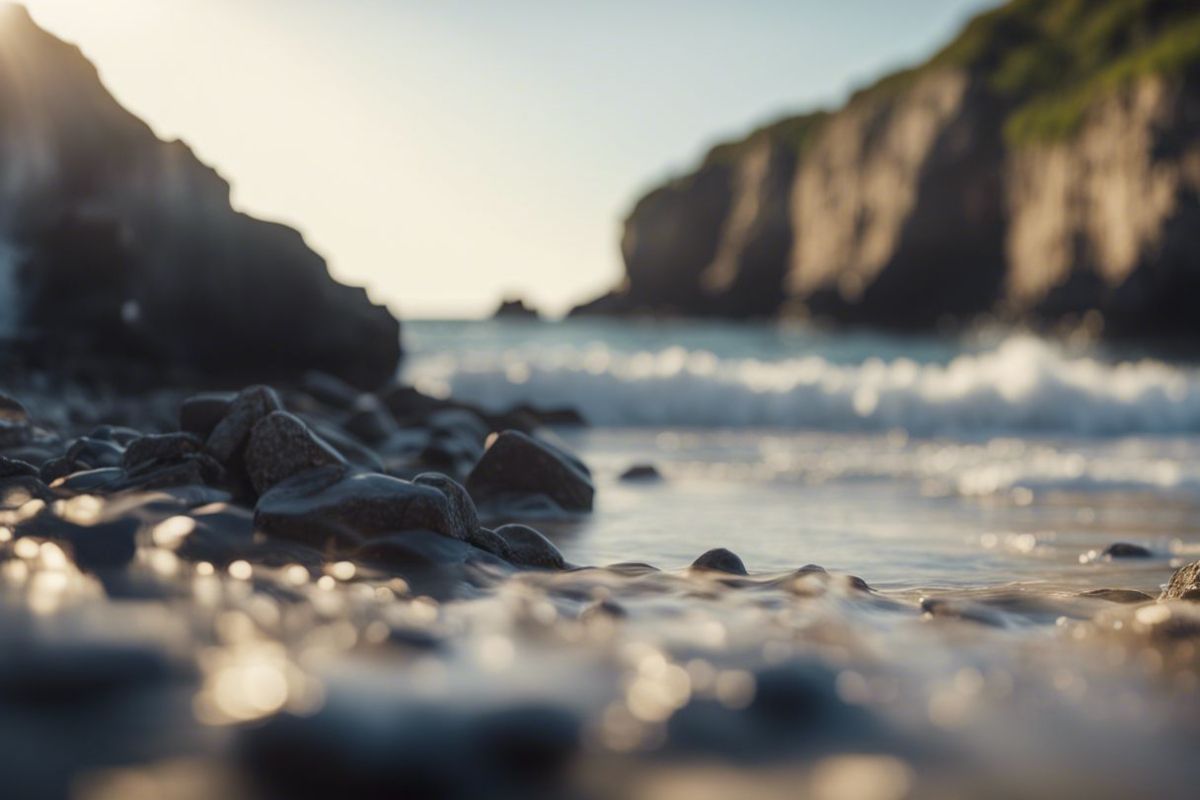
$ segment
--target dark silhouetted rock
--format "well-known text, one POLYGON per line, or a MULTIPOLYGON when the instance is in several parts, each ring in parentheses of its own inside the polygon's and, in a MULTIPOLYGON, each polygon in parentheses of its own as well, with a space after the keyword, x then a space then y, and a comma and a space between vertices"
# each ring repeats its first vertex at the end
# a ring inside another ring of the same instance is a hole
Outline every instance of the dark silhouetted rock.
POLYGON ((691 566, 692 569, 713 571, 743 576, 749 575, 740 557, 725 548, 717 548, 706 552, 697 558, 691 566))
POLYGON ((349 434, 366 443, 375 444, 387 439, 398 430, 398 426, 390 412, 374 395, 364 394, 354 403, 346 418, 342 420, 341 427, 349 434))
POLYGON ((517 566, 559 570, 566 567, 565 560, 557 547, 538 531, 525 525, 517 524, 508 524, 495 529, 494 533, 506 543, 508 548, 508 561, 517 566))
POLYGON ((350 546, 377 535, 415 530, 429 530, 451 538, 467 541, 471 532, 459 528, 460 520, 447 497, 438 489, 379 474, 363 473, 346 474, 342 466, 329 466, 306 471, 278 484, 260 497, 255 509, 255 525, 265 533, 304 542, 321 548, 327 544, 350 546))
POLYGON ((28 411, 22 403, 6 394, 0 392, 0 422, 21 425, 29 424, 31 421, 28 411))
POLYGON ((93 66, 78 49, 41 30, 22 8, 3 6, 5 54, 0 69, 0 108, 23 110, 7 116, 0 130, 0 185, 15 188, 5 194, 4 240, 18 244, 17 295, 8 302, 23 309, 21 333, 34 338, 37 352, 133 359, 167 367, 226 377, 295 377, 316 368, 368 389, 392 379, 400 358, 400 326, 386 309, 371 303, 364 290, 333 281, 322 258, 309 248, 298 231, 237 212, 231 207, 229 183, 179 141, 166 142, 111 98, 93 66))
POLYGON ((1102 556, 1114 559, 1123 558, 1147 558, 1153 555, 1150 550, 1140 545, 1122 542, 1118 542, 1110 545, 1103 550, 1101 554, 1102 556))
POLYGON ((1167 587, 1160 596, 1159 600, 1187 600, 1200 601, 1200 561, 1196 561, 1182 567, 1174 573, 1167 587))
POLYGON ((494 319, 510 319, 539 320, 539 314, 536 309, 529 306, 520 298, 505 298, 499 305, 493 315, 494 319))
POLYGON ((346 462, 338 452, 312 433, 300 418, 283 411, 274 411, 261 419, 254 425, 244 452, 244 461, 248 476, 256 492, 261 494, 282 481, 304 471, 318 467, 338 465, 346 466, 346 462))
POLYGON ((472 470, 466 481, 466 487, 478 502, 490 502, 527 494, 539 494, 548 497, 565 511, 590 511, 593 503, 594 488, 588 475, 560 451, 519 432, 508 430, 498 435, 472 470))
POLYGON ((637 482, 649 482, 661 480, 662 476, 656 467, 651 464, 638 464, 630 466, 619 477, 620 481, 637 482))
POLYGON ((15 477, 26 476, 38 476, 38 469, 33 465, 21 460, 0 456, 0 481, 15 477))

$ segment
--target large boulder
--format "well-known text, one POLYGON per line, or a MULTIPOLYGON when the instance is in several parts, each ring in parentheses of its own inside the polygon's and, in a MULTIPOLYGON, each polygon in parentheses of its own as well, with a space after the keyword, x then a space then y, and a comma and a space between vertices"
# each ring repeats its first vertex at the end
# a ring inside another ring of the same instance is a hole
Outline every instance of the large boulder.
POLYGON ((507 430, 497 435, 467 478, 466 487, 478 503, 502 503, 532 495, 543 495, 565 511, 591 511, 595 488, 586 472, 577 461, 560 450, 517 431, 507 430))
POLYGON ((315 368, 367 389, 392 378, 400 356, 399 324, 385 308, 372 304, 363 290, 334 282, 323 261, 294 229, 252 218, 231 208, 229 183, 179 141, 165 142, 112 98, 81 51, 40 29, 21 6, 5 4, 0 7, 0 109, 0 253, 0 272, 13 273, 16 296, 5 301, 20 314, 12 333, 33 343, 28 352, 42 358, 60 352, 146 361, 220 376, 291 377, 315 368))
POLYGON ((374 473, 347 473, 342 466, 327 466, 305 471, 276 485, 260 497, 255 509, 255 527, 269 535, 289 538, 319 547, 332 546, 338 549, 358 544, 375 536, 412 530, 425 530, 466 542, 471 532, 462 528, 462 518, 446 496, 436 488, 374 473))

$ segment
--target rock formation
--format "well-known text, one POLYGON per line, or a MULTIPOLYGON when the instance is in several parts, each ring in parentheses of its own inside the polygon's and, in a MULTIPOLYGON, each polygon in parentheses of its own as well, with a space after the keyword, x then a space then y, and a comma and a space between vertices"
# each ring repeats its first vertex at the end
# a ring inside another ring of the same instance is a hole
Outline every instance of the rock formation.
POLYGON ((144 359, 222 377, 298 375, 305 368, 321 369, 363 386, 380 386, 393 375, 400 355, 399 325, 386 309, 371 304, 364 291, 333 282, 323 261, 293 229, 251 218, 230 208, 230 185, 180 142, 161 142, 148 126, 120 106, 103 87, 96 70, 78 50, 40 29, 21 6, 0 4, 0 295, 0 337, 24 339, 40 355, 62 352, 144 359))
POLYGON ((1200 281, 1200 68, 1200 14, 1195 5, 1156 0, 1073 3, 1062 0, 1016 0, 972 20, 954 41, 923 65, 887 77, 853 96, 843 108, 785 119, 713 149, 697 169, 641 197, 626 221, 622 245, 627 275, 618 290, 576 309, 576 313, 670 313, 735 317, 812 316, 832 321, 918 329, 985 316, 1044 325, 1099 314, 1110 333, 1180 336, 1200 332, 1200 318, 1189 306, 1200 281))

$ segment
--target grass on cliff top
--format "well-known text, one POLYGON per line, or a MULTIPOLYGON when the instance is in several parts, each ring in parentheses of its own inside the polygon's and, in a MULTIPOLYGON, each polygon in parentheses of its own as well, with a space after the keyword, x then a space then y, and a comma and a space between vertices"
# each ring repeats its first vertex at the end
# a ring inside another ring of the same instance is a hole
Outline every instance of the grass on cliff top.
MULTIPOLYGON (((891 73, 853 95, 848 103, 885 102, 902 94, 923 75, 940 68, 966 69, 983 81, 1011 108, 1005 124, 1005 137, 1012 146, 1066 139, 1078 131, 1088 112, 1098 101, 1141 77, 1151 75, 1179 76, 1200 67, 1200 3, 1195 0, 1014 0, 973 18, 949 44, 922 65, 891 73)), ((705 164, 735 159, 764 136, 793 144, 801 154, 813 141, 829 113, 819 112, 784 119, 756 130, 743 139, 715 146, 706 159, 705 164)))

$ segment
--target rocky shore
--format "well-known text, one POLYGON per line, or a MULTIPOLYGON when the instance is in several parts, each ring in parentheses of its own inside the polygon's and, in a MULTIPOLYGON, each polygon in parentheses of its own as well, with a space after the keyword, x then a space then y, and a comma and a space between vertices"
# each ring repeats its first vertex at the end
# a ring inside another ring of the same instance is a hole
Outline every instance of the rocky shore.
MULTIPOLYGON (((576 797, 583 786, 602 796, 627 796, 678 774, 677 760, 718 757, 739 765, 720 784, 788 795, 776 769, 811 763, 866 773, 882 786, 927 787, 922 796, 955 796, 938 782, 964 787, 977 780, 935 731, 912 732, 861 703, 871 680, 892 680, 913 638, 944 648, 943 636, 1005 636, 1039 620, 1067 619, 1082 646, 1154 651, 1164 674, 1185 674, 1195 663, 1197 563, 1180 568, 1161 598, 1113 587, 1069 598, 1001 592, 941 593, 913 600, 877 592, 863 580, 809 565, 781 574, 756 574, 730 549, 712 549, 678 572, 630 562, 601 568, 573 566, 532 524, 589 514, 596 494, 590 471, 543 423, 571 416, 522 408, 499 414, 427 396, 399 383, 368 394, 326 374, 310 373, 298 385, 198 393, 170 389, 135 395, 79 389, 74 400, 46 381, 31 380, 0 399, 0 629, 12 644, 0 656, 0 706, 15 713, 0 723, 0 747, 31 736, 23 720, 36 718, 47 736, 60 736, 60 714, 80 715, 92 735, 107 731, 104 748, 81 741, 9 769, 8 783, 31 796, 68 796, 67 780, 95 773, 115 784, 110 762, 146 761, 141 781, 187 782, 229 797, 427 796, 576 797), (873 620, 891 620, 899 640, 865 638, 873 620), (891 654, 877 665, 861 649, 870 642, 891 654), (835 754, 865 751, 875 754, 862 764, 835 754), (943 777, 916 784, 919 765, 943 777), (532 692, 520 675, 541 676, 532 692), (170 734, 146 739, 146 727, 170 734)), ((1103 560, 1146 558, 1145 549, 1118 541, 1097 557, 1103 560)), ((1169 786, 1188 772, 1182 767, 1159 776, 1169 786)), ((1015 794, 1038 796, 1010 779, 1015 794)))

